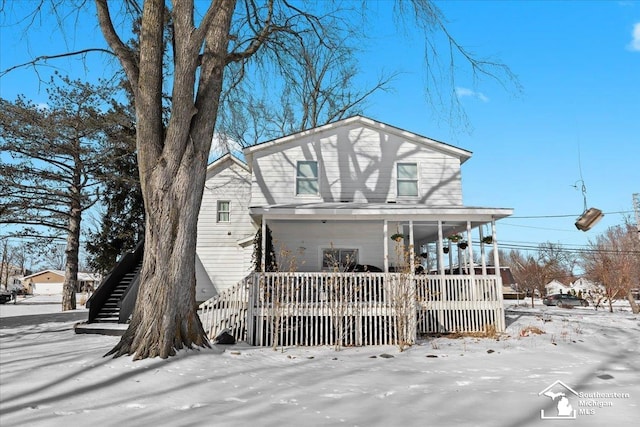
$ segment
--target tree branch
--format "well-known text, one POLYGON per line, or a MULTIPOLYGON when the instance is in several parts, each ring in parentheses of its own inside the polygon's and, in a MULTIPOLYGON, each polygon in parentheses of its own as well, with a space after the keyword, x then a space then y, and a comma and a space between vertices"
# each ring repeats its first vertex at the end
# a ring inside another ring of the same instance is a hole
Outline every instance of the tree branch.
POLYGON ((101 30, 105 39, 112 50, 114 55, 118 57, 123 67, 128 78, 135 95, 138 91, 139 69, 137 61, 132 50, 123 43, 113 26, 107 0, 95 0, 96 4, 98 19, 101 30))
POLYGON ((106 49, 100 48, 89 48, 76 51, 53 55, 45 55, 39 56, 27 62, 10 67, 1 72, 0 73, 0 78, 12 71, 21 68, 29 66, 35 66, 42 62, 53 59, 57 59, 71 56, 84 55, 88 53, 95 52, 106 53, 110 55, 116 55, 111 51, 106 49))

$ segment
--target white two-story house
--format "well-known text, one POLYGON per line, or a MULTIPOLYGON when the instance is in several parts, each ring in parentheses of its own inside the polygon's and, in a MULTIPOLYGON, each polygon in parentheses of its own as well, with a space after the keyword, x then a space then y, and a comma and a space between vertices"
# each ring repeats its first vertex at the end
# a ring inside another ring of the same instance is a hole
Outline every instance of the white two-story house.
MULTIPOLYGON (((505 208, 472 207, 463 205, 461 165, 472 156, 468 151, 361 116, 347 119, 243 149, 246 163, 229 154, 213 163, 209 168, 198 228, 198 255, 211 283, 199 287, 201 293, 220 294, 242 281, 259 265, 258 271, 297 272, 297 288, 318 279, 314 274, 367 270, 363 275, 426 271, 431 284, 431 301, 465 301, 464 310, 472 310, 483 305, 489 293, 491 301, 501 300, 500 275, 490 275, 486 265, 498 265, 498 259, 486 259, 491 248, 497 254, 496 220, 509 216, 513 210, 505 208), (261 251, 260 260, 253 259, 255 245, 265 248, 270 235, 278 266, 269 268, 266 251, 261 251), (477 283, 491 287, 492 292, 476 290, 477 283), (261 239, 256 243, 254 237, 260 228, 261 239), (469 279, 468 285, 459 281, 464 277, 469 279)), ((504 330, 504 315, 502 311, 492 316, 494 327, 504 330)), ((454 321, 440 319, 438 329, 457 328, 454 321)), ((481 329, 483 322, 474 320, 470 323, 481 329)), ((262 273, 261 280, 278 273, 262 273)), ((445 309, 455 311, 455 304, 445 309)), ((463 317, 475 317, 467 312, 463 317)))

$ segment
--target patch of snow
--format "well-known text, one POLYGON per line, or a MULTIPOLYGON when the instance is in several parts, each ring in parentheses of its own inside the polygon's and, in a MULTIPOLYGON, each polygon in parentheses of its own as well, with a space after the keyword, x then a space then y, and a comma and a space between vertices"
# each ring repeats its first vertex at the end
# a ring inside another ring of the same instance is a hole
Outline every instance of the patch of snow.
POLYGON ((329 347, 256 348, 243 343, 193 351, 180 351, 175 358, 134 361, 129 358, 103 358, 120 337, 73 333, 73 324, 87 319, 86 308, 62 314, 59 302, 39 296, 0 306, 0 426, 149 425, 237 426, 241 425, 370 426, 437 426, 556 425, 554 420, 541 420, 541 412, 556 415, 558 402, 540 393, 558 381, 579 393, 616 393, 624 397, 582 399, 565 391, 566 398, 575 412, 579 426, 634 425, 640 413, 640 316, 632 314, 624 303, 616 303, 614 313, 592 307, 568 309, 542 306, 538 300, 535 308, 506 303, 508 331, 494 338, 425 338, 403 352, 392 346, 347 348, 337 351, 329 347), (521 330, 541 331, 522 335, 521 330), (580 405, 592 401, 596 406, 580 405))

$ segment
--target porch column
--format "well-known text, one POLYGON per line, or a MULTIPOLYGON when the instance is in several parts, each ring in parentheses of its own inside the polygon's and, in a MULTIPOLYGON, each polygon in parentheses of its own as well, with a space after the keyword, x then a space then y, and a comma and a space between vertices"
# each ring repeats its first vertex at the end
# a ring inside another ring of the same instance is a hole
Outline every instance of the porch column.
POLYGON ((383 245, 384 267, 384 272, 387 273, 389 272, 388 247, 388 221, 385 219, 383 222, 383 245))
POLYGON ((473 258, 472 239, 471 226, 471 222, 467 220, 467 238, 468 248, 467 246, 468 254, 468 273, 472 276, 476 275, 475 274, 475 268, 473 258))
POLYGON ((492 233, 494 256, 494 263, 495 267, 497 290, 496 288, 497 300, 499 304, 495 311, 496 313, 497 327, 498 331, 504 331, 506 327, 505 322, 505 316, 504 309, 502 304, 503 298, 503 292, 500 266, 499 259, 497 240, 496 235, 496 222, 494 217, 492 220, 492 233))
POLYGON ((479 228, 479 236, 481 244, 480 245, 481 250, 481 254, 482 276, 486 276, 487 273, 486 268, 486 257, 484 239, 483 231, 483 227, 482 224, 479 228))
POLYGON ((261 258, 260 263, 261 261, 261 271, 264 272, 266 271, 266 254, 267 250, 266 246, 267 238, 267 232, 266 219, 263 215, 262 219, 261 230, 261 243, 262 247, 261 258))
POLYGON ((409 219, 409 251, 410 261, 409 259, 410 274, 414 274, 415 272, 415 253, 414 238, 414 234, 413 221, 409 219))
POLYGON ((438 238, 436 250, 437 250, 437 266, 439 274, 444 275, 444 265, 443 246, 443 242, 442 221, 438 220, 437 226, 438 230, 438 238))
POLYGON ((497 241, 496 234, 496 224, 495 219, 492 219, 491 226, 492 224, 493 253, 495 273, 497 275, 500 277, 500 271, 499 258, 497 241))

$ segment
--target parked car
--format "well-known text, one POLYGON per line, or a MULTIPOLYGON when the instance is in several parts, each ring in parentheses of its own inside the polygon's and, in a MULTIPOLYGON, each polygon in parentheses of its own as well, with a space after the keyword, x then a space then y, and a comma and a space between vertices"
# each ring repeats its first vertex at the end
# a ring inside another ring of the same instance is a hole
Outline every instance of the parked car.
POLYGON ((7 302, 12 300, 13 298, 11 292, 9 292, 3 289, 0 289, 0 304, 4 304, 7 302))
POLYGON ((589 305, 588 301, 571 294, 553 294, 547 296, 543 298, 543 303, 548 306, 559 306, 564 305, 577 306, 579 305, 585 307, 589 305))

